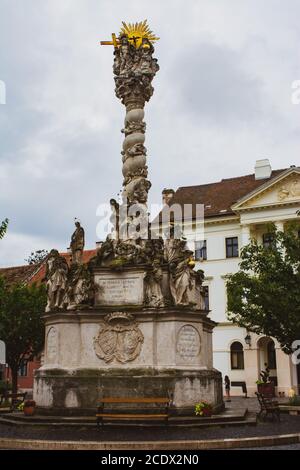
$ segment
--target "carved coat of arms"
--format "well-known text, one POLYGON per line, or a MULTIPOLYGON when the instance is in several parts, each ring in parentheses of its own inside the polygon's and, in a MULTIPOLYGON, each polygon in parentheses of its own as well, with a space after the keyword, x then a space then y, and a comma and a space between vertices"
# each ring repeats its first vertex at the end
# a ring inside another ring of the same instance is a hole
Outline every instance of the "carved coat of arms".
POLYGON ((134 360, 140 353, 144 338, 144 337, 133 316, 127 313, 119 312, 115 312, 105 316, 103 328, 101 328, 98 335, 94 339, 94 348, 97 356, 101 359, 108 363, 115 359, 119 362, 124 363, 134 360))

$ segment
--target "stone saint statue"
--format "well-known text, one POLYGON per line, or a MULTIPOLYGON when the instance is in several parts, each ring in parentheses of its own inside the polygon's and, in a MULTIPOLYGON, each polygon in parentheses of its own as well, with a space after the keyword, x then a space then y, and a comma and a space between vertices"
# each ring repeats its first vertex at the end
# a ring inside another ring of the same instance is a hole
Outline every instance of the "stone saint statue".
POLYGON ((70 269, 69 273, 68 282, 68 286, 65 299, 67 310, 75 310, 86 307, 90 305, 92 300, 91 297, 92 291, 94 287, 93 284, 93 280, 90 272, 87 266, 78 264, 73 264, 70 269))
POLYGON ((163 276, 162 269, 160 265, 159 260, 154 260, 152 267, 152 269, 148 271, 145 277, 145 305, 149 307, 159 308, 160 307, 164 307, 164 299, 161 288, 163 276))
POLYGON ((75 224, 76 228, 73 234, 72 235, 70 246, 71 250, 71 264, 82 264, 82 256, 85 242, 84 237, 85 235, 84 230, 81 226, 79 221, 76 221, 75 224))
POLYGON ((111 209, 112 213, 110 218, 110 222, 111 222, 113 226, 112 231, 112 238, 116 240, 119 240, 120 224, 120 216, 119 211, 120 213, 120 208, 118 203, 115 199, 111 199, 110 202, 111 209))
POLYGON ((46 268, 46 278, 47 300, 46 312, 58 309, 63 308, 64 304, 64 299, 67 286, 68 266, 66 259, 60 256, 58 250, 52 249, 48 257, 46 268))

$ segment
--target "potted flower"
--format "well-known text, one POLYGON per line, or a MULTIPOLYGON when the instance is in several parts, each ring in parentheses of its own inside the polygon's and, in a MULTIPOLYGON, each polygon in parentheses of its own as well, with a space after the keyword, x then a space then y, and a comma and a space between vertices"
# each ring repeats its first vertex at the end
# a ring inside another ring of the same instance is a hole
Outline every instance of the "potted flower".
POLYGON ((26 416, 30 416, 34 415, 35 411, 36 402, 33 400, 27 400, 22 404, 23 406, 23 411, 26 416))
POLYGON ((211 404, 205 401, 201 401, 195 405, 195 413, 197 416, 206 417, 211 417, 213 412, 213 408, 211 404))
POLYGON ((275 395, 275 388, 274 383, 270 381, 270 369, 266 363, 265 366, 265 371, 260 372, 260 379, 256 382, 257 386, 258 393, 266 397, 273 398, 275 395))

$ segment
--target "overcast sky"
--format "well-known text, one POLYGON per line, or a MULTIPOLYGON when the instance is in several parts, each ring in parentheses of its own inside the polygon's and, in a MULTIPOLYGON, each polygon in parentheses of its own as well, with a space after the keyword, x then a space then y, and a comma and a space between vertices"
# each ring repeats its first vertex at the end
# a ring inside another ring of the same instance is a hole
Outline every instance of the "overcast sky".
POLYGON ((0 221, 6 217, 10 219, 9 231, 0 244, 0 266, 23 264, 32 250, 57 248, 64 251, 69 244, 74 217, 79 217, 86 231, 86 248, 94 248, 96 239, 97 207, 118 194, 122 184, 120 154, 123 136, 119 131, 123 126, 124 108, 115 96, 112 71, 113 47, 100 47, 99 41, 110 39, 112 31, 118 33, 122 20, 133 22, 147 19, 153 32, 161 38, 154 51, 161 68, 154 81, 155 93, 146 108, 148 162, 152 184, 151 201, 160 203, 161 189, 212 182, 225 178, 252 173, 256 159, 268 157, 274 169, 300 164, 300 107, 291 103, 292 83, 300 78, 300 0, 130 0, 0 0, 0 78, 6 85, 6 105, 0 104, 0 221))

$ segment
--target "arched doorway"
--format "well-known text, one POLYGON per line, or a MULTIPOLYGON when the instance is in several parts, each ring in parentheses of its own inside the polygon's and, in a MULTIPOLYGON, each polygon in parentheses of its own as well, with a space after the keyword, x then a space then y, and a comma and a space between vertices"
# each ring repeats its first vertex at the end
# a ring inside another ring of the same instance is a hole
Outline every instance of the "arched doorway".
POLYGON ((270 370, 270 379, 277 387, 277 369, 276 352, 275 343, 271 338, 267 337, 263 337, 259 339, 257 344, 258 348, 258 359, 259 373, 264 370, 268 366, 270 370))
POLYGON ((242 343, 238 341, 235 341, 235 342, 231 344, 230 350, 231 362, 231 370, 244 370, 244 351, 242 343))

